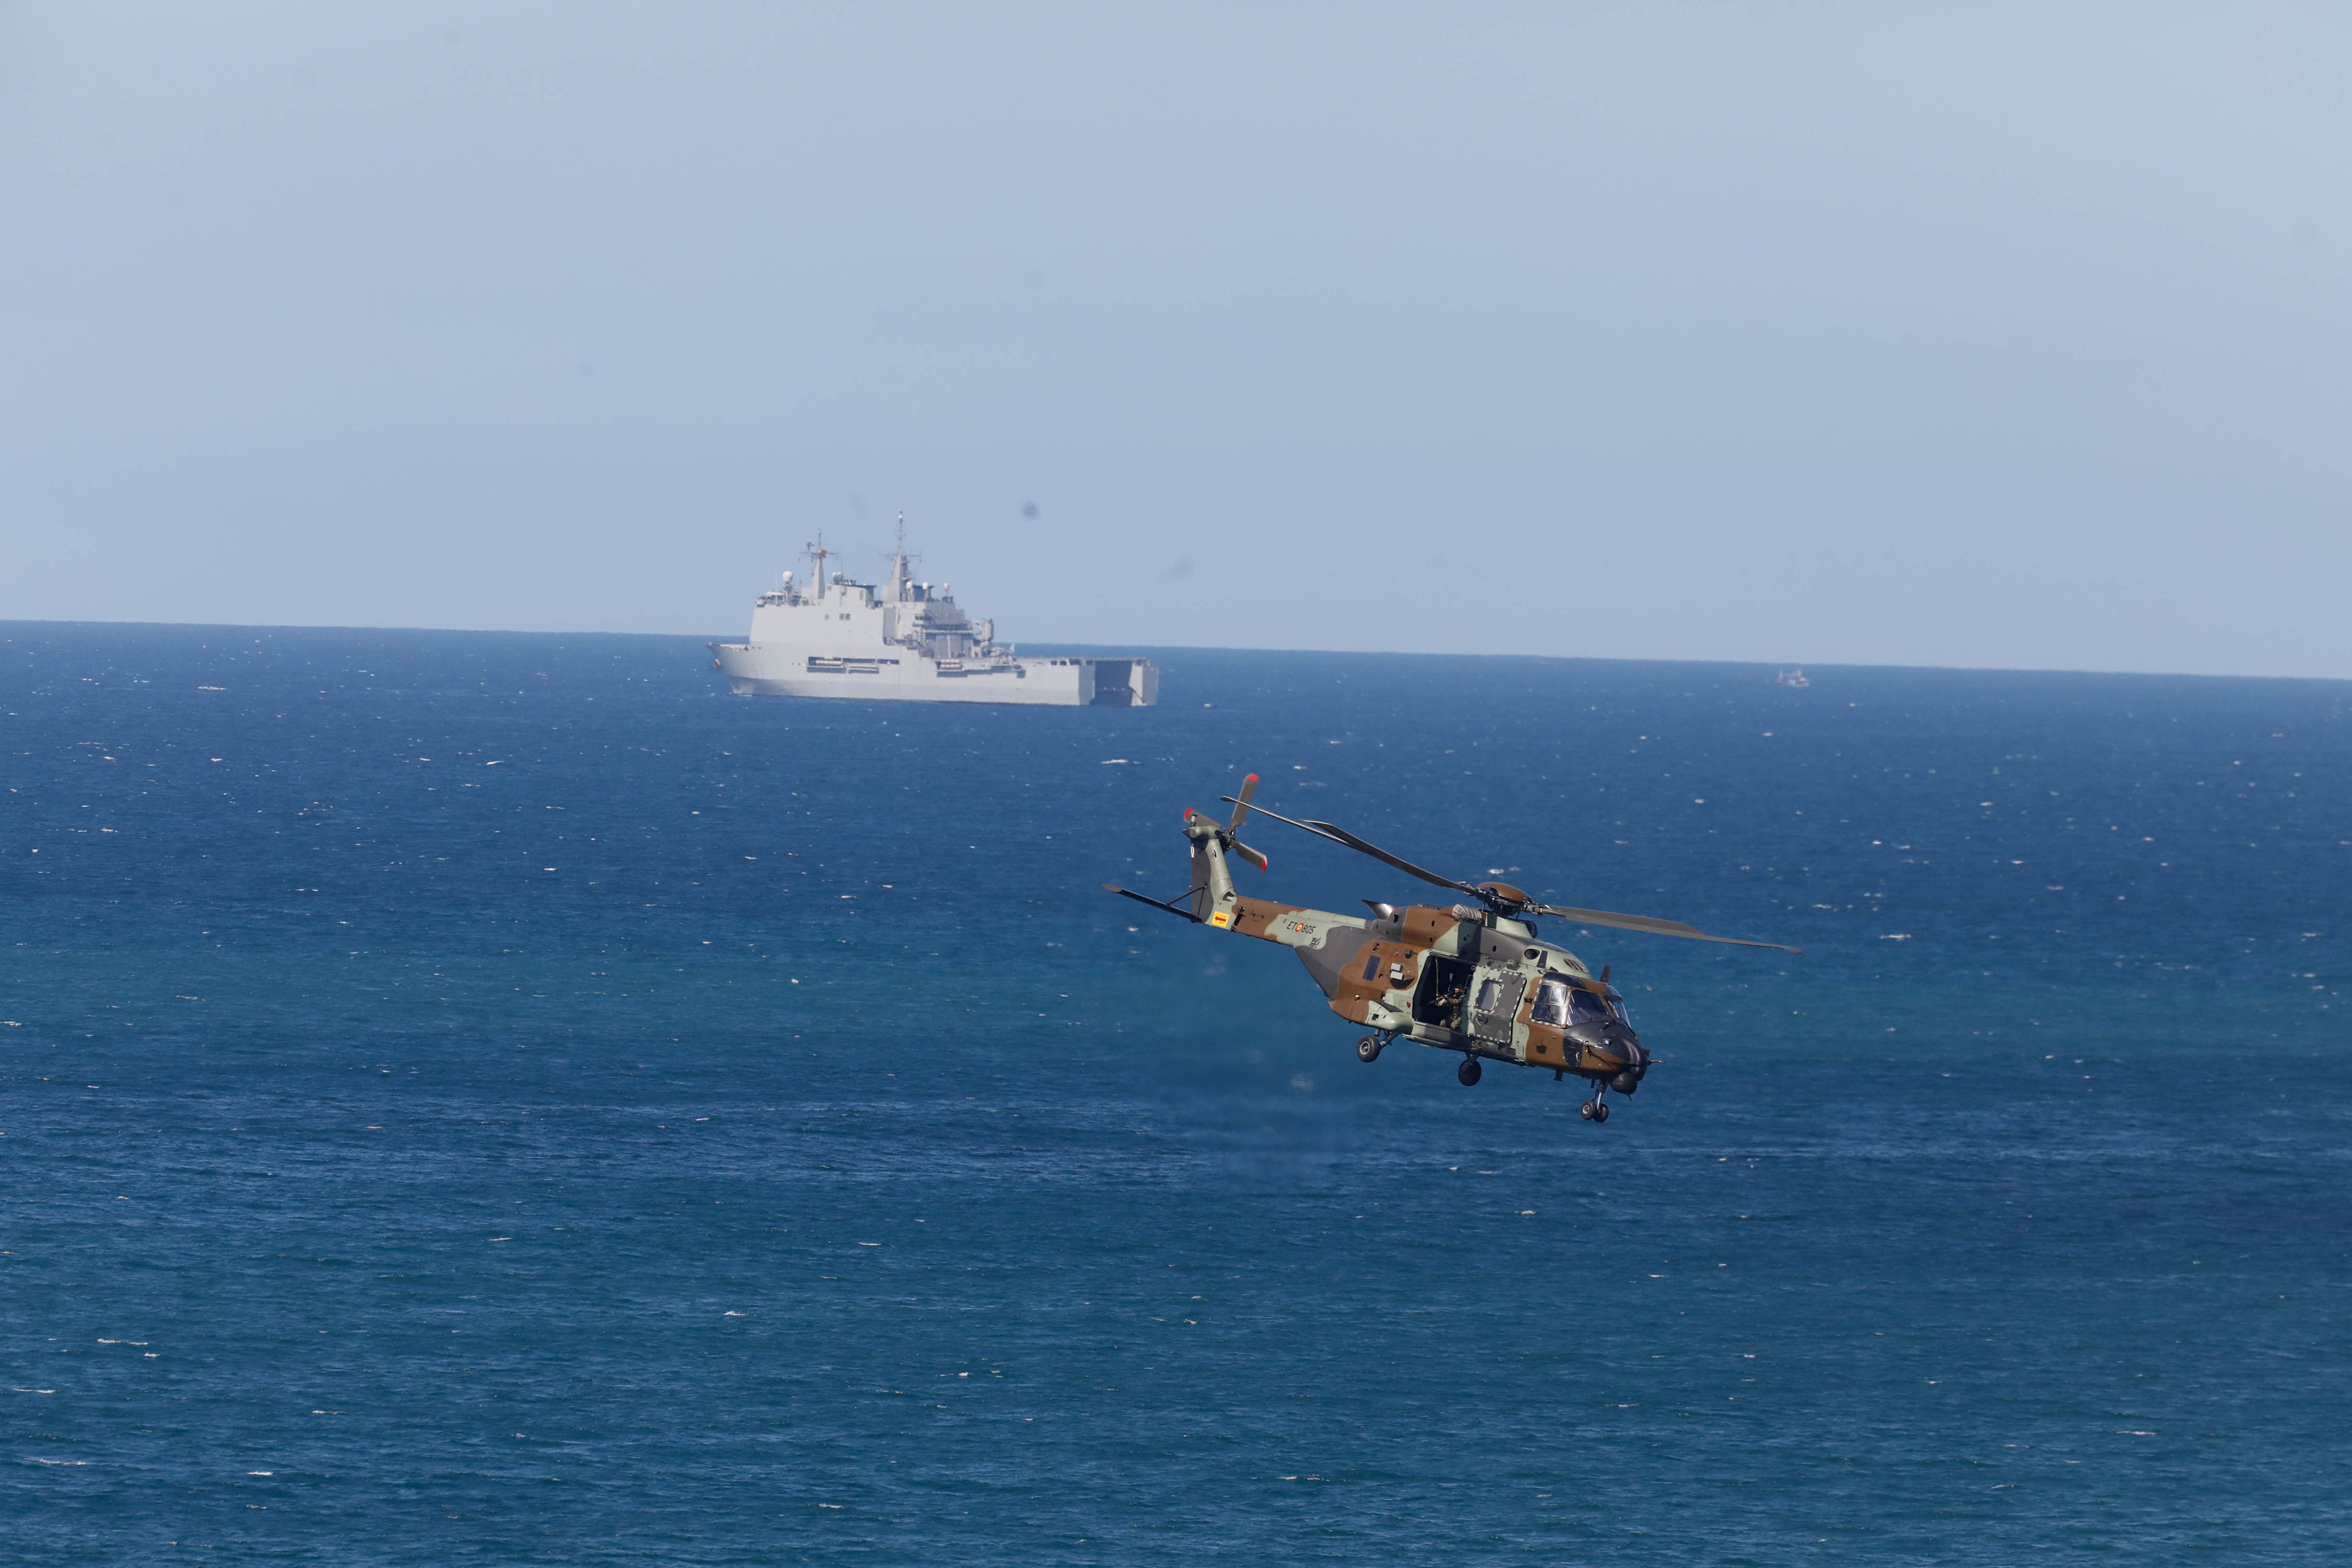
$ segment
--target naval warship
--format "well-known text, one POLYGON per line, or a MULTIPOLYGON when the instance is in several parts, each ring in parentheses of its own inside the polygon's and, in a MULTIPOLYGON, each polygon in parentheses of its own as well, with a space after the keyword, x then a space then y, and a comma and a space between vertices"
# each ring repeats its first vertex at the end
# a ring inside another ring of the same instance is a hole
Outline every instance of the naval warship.
POLYGON ((737 694, 1075 706, 1148 706, 1156 703, 1159 671, 1148 659, 1113 657, 1017 657, 1012 645, 996 645, 992 619, 971 620, 955 603, 949 585, 915 581, 908 569, 902 519, 887 579, 881 585, 855 582, 838 572, 827 576, 822 534, 804 552, 814 566, 804 586, 787 570, 780 585, 755 599, 750 633, 744 642, 710 644, 715 662, 737 694))

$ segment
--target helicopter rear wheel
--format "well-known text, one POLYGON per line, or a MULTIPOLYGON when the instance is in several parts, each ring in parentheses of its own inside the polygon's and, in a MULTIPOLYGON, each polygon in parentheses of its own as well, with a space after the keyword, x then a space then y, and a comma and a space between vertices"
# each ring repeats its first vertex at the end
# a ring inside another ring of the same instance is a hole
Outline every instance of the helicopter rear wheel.
POLYGON ((1375 1037, 1368 1035, 1358 1041, 1355 1049, 1360 1060, 1368 1064, 1375 1061, 1384 1047, 1383 1043, 1375 1037))
POLYGON ((1482 1066, 1475 1058, 1466 1057, 1457 1069, 1457 1079, 1464 1087, 1473 1086, 1479 1082, 1482 1076, 1482 1066))

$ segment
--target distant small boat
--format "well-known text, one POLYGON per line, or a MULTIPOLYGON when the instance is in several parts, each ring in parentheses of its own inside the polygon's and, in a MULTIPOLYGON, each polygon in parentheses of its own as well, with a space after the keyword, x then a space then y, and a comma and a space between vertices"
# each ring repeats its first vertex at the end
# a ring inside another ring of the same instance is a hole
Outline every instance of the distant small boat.
POLYGON ((1780 670, 1776 677, 1776 683, 1800 689, 1809 687, 1810 683, 1801 668, 1780 670))

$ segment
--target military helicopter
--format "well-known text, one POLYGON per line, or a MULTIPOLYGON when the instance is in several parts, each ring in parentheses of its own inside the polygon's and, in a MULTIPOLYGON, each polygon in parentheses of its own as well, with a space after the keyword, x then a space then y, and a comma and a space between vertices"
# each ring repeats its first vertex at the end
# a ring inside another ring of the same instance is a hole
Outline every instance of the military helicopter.
POLYGON ((1531 920, 1544 916, 1595 926, 1797 952, 1781 944, 1717 936, 1670 920, 1539 903, 1520 889, 1500 882, 1466 883, 1418 867, 1327 821, 1294 819, 1261 806, 1258 813, 1369 856, 1396 869, 1477 900, 1442 908, 1365 900, 1370 919, 1238 896, 1227 866, 1228 855, 1265 871, 1268 858, 1239 839, 1260 779, 1252 773, 1238 795, 1219 797, 1235 807, 1226 824, 1187 807, 1183 831, 1191 845, 1192 884, 1184 901, 1158 900, 1108 882, 1104 889, 1204 925, 1291 947, 1339 1016, 1371 1028, 1355 1046, 1359 1059, 1370 1064, 1398 1038, 1463 1054, 1456 1076, 1465 1087, 1480 1081, 1483 1059, 1550 1069, 1557 1081, 1571 1074, 1593 1085, 1579 1113, 1594 1123, 1609 1120, 1608 1089, 1631 1097, 1653 1064, 1604 966, 1596 979, 1576 955, 1537 939, 1531 920))

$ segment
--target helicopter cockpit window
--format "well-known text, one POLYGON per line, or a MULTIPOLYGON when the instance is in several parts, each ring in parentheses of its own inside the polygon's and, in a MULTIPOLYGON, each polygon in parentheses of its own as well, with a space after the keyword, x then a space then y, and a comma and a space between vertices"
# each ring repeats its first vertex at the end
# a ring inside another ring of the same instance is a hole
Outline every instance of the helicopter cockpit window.
POLYGON ((1612 1014, 1609 1005, 1600 996, 1557 979, 1547 979, 1542 984, 1531 1016, 1531 1022, 1564 1027, 1578 1024, 1601 1024, 1610 1021, 1612 1014))

